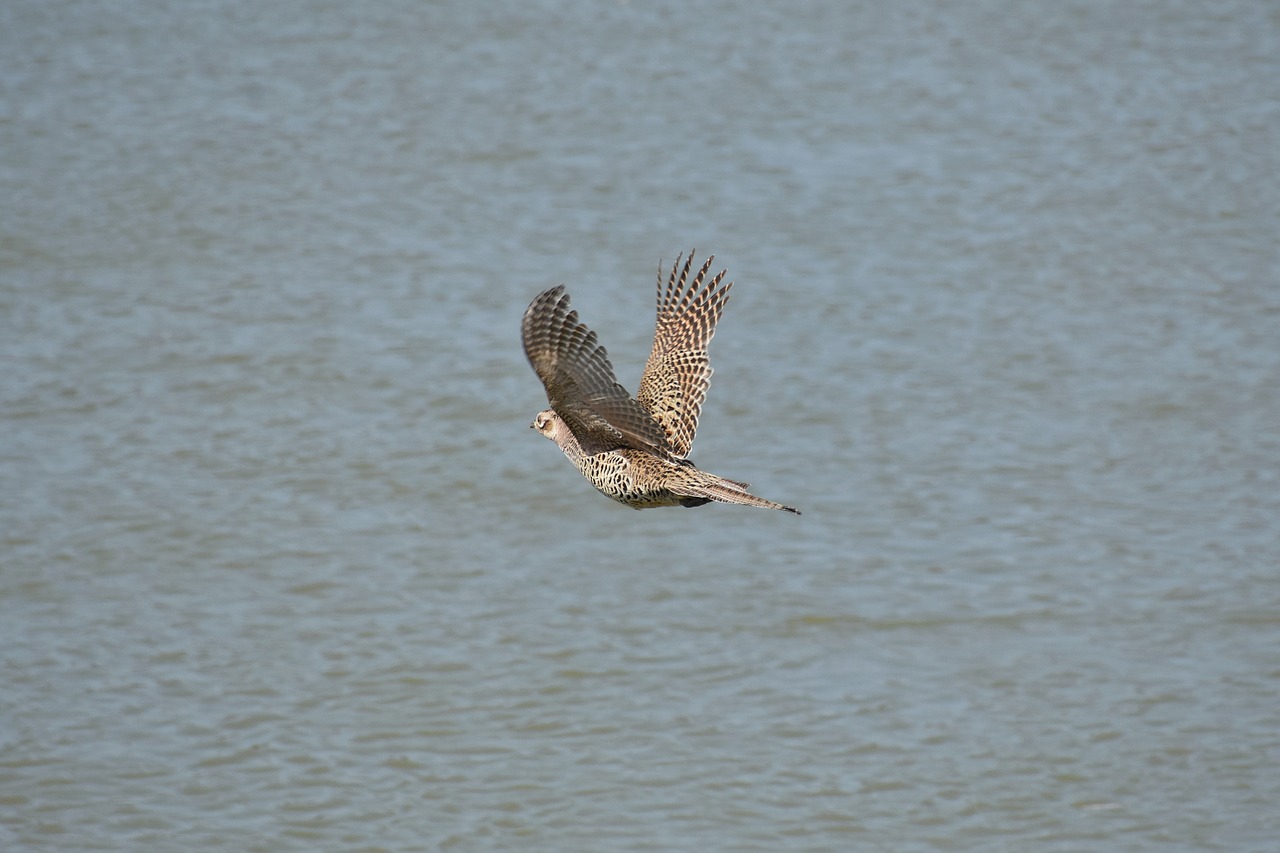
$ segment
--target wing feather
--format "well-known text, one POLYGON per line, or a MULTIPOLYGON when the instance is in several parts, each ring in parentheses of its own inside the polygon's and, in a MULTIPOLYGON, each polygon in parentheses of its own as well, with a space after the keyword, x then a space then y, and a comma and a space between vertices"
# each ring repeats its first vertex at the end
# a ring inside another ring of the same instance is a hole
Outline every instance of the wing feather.
POLYGON ((661 426, 673 451, 680 457, 687 457, 694 439, 713 370, 709 363, 708 346, 727 301, 732 282, 722 284, 727 270, 707 279, 714 256, 710 256, 690 280, 694 253, 692 249, 682 268, 680 255, 672 268, 664 291, 659 267, 657 316, 653 346, 639 388, 638 401, 661 426))
POLYGON ((544 385, 549 403, 588 453, 623 447, 645 450, 664 456, 672 456, 665 429, 618 383, 604 347, 600 345, 596 334, 580 322, 576 311, 571 309, 569 297, 562 285, 546 291, 536 297, 525 312, 522 322, 522 339, 527 358, 544 385))

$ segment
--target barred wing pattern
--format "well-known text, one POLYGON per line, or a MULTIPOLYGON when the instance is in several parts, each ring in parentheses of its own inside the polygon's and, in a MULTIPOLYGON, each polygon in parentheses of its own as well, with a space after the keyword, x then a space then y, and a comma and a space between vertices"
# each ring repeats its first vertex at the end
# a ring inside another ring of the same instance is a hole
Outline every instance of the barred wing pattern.
POLYGON ((528 307, 522 321, 522 339, 527 358, 544 385, 550 405, 565 423, 586 452, 593 453, 622 447, 648 451, 662 457, 673 456, 664 427, 618 383, 604 347, 600 345, 596 334, 579 321, 576 310, 571 310, 569 297, 562 285, 541 293, 528 307))
POLYGON ((705 399, 713 371, 709 364, 708 346, 727 301, 732 282, 720 285, 727 271, 706 279, 715 255, 710 256, 693 278, 689 280, 695 250, 691 250, 682 270, 678 256, 663 291, 661 266, 658 275, 658 304, 654 342, 639 388, 638 401, 661 426, 672 450, 679 457, 687 457, 696 434, 702 405, 705 399))

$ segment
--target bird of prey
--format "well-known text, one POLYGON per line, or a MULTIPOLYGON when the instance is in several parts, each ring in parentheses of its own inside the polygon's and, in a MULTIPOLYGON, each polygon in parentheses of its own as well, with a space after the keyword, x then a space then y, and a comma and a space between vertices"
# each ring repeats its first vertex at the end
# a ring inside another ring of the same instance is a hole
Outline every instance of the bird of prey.
POLYGON ((562 284, 538 295, 524 312, 521 337, 529 362, 544 385, 551 406, 538 414, 530 426, 556 443, 587 480, 607 497, 637 509, 668 506, 696 507, 714 501, 781 510, 797 514, 800 510, 750 494, 747 483, 728 479, 699 469, 688 458, 712 372, 707 349, 733 283, 722 283, 726 272, 707 278, 714 256, 709 257, 699 270, 692 270, 693 251, 682 266, 679 255, 663 288, 662 269, 659 265, 656 327, 652 348, 635 399, 618 383, 604 347, 600 345, 596 334, 581 323, 562 284))

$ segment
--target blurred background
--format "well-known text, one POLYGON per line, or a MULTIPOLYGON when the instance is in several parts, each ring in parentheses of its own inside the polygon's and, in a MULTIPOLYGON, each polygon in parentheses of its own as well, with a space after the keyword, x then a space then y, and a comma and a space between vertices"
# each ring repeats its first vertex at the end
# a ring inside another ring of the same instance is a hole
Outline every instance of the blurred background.
POLYGON ((1027 3, 436 2, 9 2, 0 11, 0 843, 7 850, 664 850, 1269 849, 1280 833, 1280 15, 1265 0, 1027 3), (537 291, 563 282, 633 392, 649 349, 657 266, 694 247, 737 283, 711 352, 716 371, 693 458, 804 516, 725 506, 635 512, 601 497, 529 423, 546 399, 519 346, 519 317, 537 291))

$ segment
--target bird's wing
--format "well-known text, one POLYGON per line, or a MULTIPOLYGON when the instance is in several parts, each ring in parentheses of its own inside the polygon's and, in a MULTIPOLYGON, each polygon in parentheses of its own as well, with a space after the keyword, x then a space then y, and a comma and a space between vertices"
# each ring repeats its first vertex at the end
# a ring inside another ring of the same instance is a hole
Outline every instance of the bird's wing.
POLYGON ((671 455, 666 433, 661 425, 618 383, 604 347, 600 345, 596 334, 579 321, 577 311, 571 310, 569 297, 562 285, 543 292, 534 299, 522 318, 522 338, 526 356, 545 387, 549 403, 588 453, 623 447, 645 450, 666 457, 671 455))
POLYGON ((709 364, 708 348, 733 282, 720 285, 727 271, 723 271, 708 280, 706 276, 714 257, 710 256, 693 278, 689 279, 693 257, 692 250, 682 269, 678 257, 663 290, 661 266, 659 270, 657 317, 653 346, 639 388, 638 401, 661 426, 673 451, 681 458, 688 455, 697 430, 701 408, 706 396, 713 371, 709 364))

